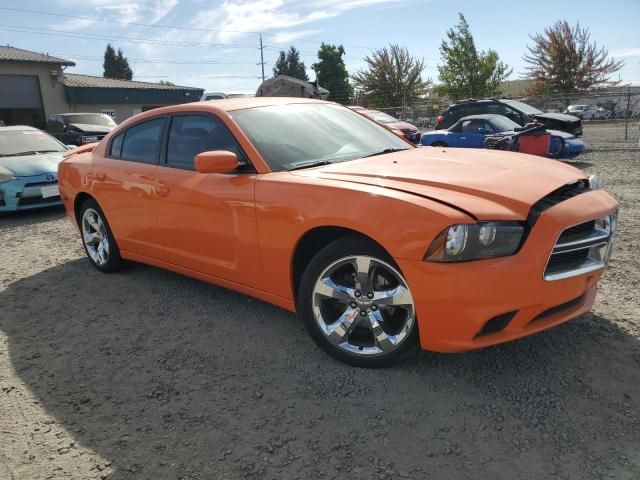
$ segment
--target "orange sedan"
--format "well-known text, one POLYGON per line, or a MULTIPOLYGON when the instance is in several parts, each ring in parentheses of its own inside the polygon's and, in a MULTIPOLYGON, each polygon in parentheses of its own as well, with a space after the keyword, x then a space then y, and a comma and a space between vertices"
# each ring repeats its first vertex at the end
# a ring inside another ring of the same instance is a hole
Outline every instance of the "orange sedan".
POLYGON ((153 265, 236 290, 299 313, 315 342, 329 354, 354 366, 385 367, 419 343, 422 348, 444 352, 462 351, 501 343, 555 326, 588 311, 594 302, 597 283, 609 259, 616 230, 618 204, 578 169, 554 161, 510 152, 423 147, 418 149, 378 124, 336 104, 312 100, 280 98, 249 98, 187 104, 151 110, 123 122, 99 143, 75 149, 59 166, 59 187, 68 215, 79 228, 88 258, 99 271, 113 272, 127 260, 153 265))

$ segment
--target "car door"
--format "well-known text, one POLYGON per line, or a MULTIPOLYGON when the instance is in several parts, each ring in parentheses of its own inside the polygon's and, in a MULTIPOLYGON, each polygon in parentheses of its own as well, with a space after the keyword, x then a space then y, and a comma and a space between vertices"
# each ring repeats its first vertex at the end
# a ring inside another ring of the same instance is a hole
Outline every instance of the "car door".
POLYGON ((160 259, 164 254, 164 246, 158 234, 154 203, 156 198, 154 174, 160 158, 160 149, 162 134, 166 120, 165 115, 136 123, 112 138, 106 148, 105 158, 93 157, 93 194, 105 213, 120 249, 125 251, 152 258, 160 259))
POLYGON ((260 264, 258 255, 255 200, 254 195, 256 174, 233 135, 220 119, 210 114, 199 112, 178 114, 172 116, 164 144, 163 163, 158 168, 155 175, 159 194, 156 203, 156 214, 160 231, 166 247, 166 261, 185 268, 244 285, 260 287, 260 264), (237 171, 225 174, 201 173, 195 171, 194 158, 198 153, 214 150, 226 150, 234 152, 243 164, 237 171))
POLYGON ((480 148, 483 146, 484 130, 484 120, 480 119, 463 120, 461 127, 461 133, 458 137, 459 146, 469 148, 480 148))

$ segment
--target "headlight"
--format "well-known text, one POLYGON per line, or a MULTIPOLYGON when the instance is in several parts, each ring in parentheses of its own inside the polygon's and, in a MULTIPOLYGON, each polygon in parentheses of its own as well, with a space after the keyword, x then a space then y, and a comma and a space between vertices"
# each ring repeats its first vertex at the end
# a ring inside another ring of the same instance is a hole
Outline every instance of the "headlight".
POLYGON ((83 136, 82 139, 83 143, 91 143, 99 141, 97 136, 83 136))
POLYGON ((518 250, 524 234, 524 227, 516 222, 482 222, 475 224, 457 224, 444 229, 435 239, 430 246, 424 258, 425 261, 448 262, 464 261, 512 255, 518 250))
POLYGON ((16 178, 14 175, 4 170, 0 170, 0 183, 9 182, 7 181, 15 180, 16 178))

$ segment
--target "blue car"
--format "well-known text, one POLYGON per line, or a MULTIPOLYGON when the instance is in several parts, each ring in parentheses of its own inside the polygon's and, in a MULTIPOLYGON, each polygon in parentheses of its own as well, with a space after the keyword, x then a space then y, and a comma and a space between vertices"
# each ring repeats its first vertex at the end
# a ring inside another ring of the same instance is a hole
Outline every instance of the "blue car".
POLYGON ((67 151, 68 147, 46 133, 34 128, 26 126, 13 126, 11 127, 0 127, 0 214, 10 212, 58 205, 62 204, 58 188, 58 180, 57 173, 58 165, 63 158, 63 152, 67 151))
MULTIPOLYGON (((421 145, 430 146, 472 148, 485 148, 485 136, 498 134, 511 135, 516 134, 515 129, 522 129, 520 125, 504 116, 493 114, 464 116, 448 129, 424 133, 421 139, 421 145)), ((551 135, 550 156, 566 158, 578 155, 584 150, 584 143, 573 135, 563 131, 547 130, 551 135)))

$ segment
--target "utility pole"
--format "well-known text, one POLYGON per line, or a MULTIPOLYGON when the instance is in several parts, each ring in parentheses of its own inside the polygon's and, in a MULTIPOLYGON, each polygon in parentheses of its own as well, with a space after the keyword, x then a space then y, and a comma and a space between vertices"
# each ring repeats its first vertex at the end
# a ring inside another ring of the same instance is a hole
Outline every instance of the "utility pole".
POLYGON ((631 87, 629 83, 628 87, 627 102, 627 107, 625 125, 625 141, 629 140, 628 139, 628 130, 629 120, 631 116, 631 109, 630 111, 631 105, 630 106, 631 96, 631 87))
POLYGON ((262 81, 264 82, 265 81, 264 64, 265 66, 263 52, 264 47, 263 46, 262 34, 260 31, 259 35, 260 45, 260 51, 261 63, 260 61, 262 76, 262 81))

